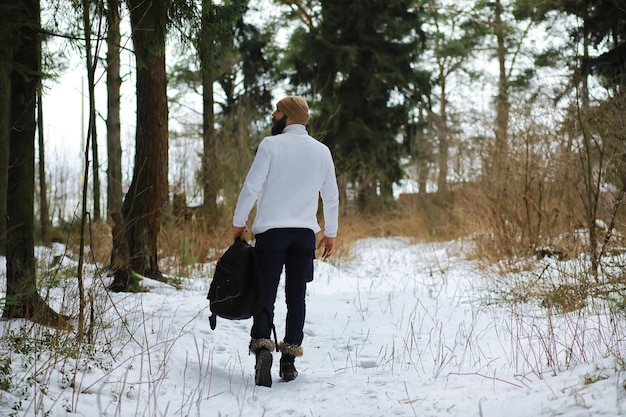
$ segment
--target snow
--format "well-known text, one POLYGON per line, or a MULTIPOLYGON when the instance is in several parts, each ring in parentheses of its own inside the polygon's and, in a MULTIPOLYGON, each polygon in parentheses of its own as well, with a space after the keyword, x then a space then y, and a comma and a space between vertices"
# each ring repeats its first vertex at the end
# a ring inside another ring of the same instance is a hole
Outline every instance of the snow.
MULTIPOLYGON (((278 380, 278 353, 274 354, 273 387, 257 387, 254 383, 254 356, 248 353, 250 321, 230 321, 218 318, 216 330, 210 330, 207 295, 213 264, 200 265, 186 278, 181 278, 182 290, 145 278, 149 293, 109 295, 100 290, 96 304, 95 349, 87 350, 71 349, 75 335, 41 328, 19 320, 0 322, 0 357, 11 359, 12 377, 9 391, 0 391, 0 415, 93 416, 479 416, 483 417, 550 416, 626 416, 626 391, 623 359, 625 346, 626 320, 607 314, 549 314, 538 305, 512 305, 494 302, 494 271, 484 270, 465 256, 465 242, 416 243, 400 238, 372 238, 356 242, 349 260, 316 261, 316 277, 308 288, 304 356, 295 360, 300 376, 290 383, 278 380), (50 342, 56 333, 69 346, 52 352, 25 344, 28 335, 50 342)), ((76 308, 75 278, 65 279, 48 293, 54 308, 76 308)), ((279 340, 284 328, 285 306, 280 290, 275 319, 279 340)), ((91 273, 86 288, 100 289, 108 279, 91 273)), ((4 270, 0 270, 0 288, 5 289, 4 270)), ((65 257, 58 268, 73 264, 65 257)), ((46 251, 38 248, 38 259, 45 258, 46 251)), ((0 358, 0 384, 4 375, 0 358)))

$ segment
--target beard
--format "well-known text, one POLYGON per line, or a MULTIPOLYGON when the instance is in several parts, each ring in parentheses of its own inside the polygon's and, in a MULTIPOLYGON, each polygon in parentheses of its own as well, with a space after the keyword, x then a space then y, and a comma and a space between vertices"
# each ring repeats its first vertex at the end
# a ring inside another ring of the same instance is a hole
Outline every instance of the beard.
POLYGON ((281 134, 286 126, 288 117, 285 115, 280 119, 276 120, 275 118, 272 119, 273 123, 271 130, 272 135, 276 135, 281 134))

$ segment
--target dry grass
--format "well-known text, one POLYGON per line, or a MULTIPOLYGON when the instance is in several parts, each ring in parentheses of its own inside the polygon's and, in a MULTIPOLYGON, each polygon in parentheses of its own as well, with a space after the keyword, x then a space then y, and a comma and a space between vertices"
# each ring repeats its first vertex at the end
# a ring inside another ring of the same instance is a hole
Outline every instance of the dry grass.
POLYGON ((449 221, 454 216, 447 209, 445 215, 440 207, 425 205, 420 206, 399 204, 395 209, 380 213, 365 213, 349 210, 340 216, 338 237, 337 238, 336 257, 341 259, 349 257, 350 249, 354 242, 366 238, 389 237, 405 237, 417 241, 436 241, 459 237, 458 233, 459 229, 453 226, 449 221))
MULTIPOLYGON (((431 194, 422 198, 420 203, 411 205, 399 203, 392 209, 382 213, 365 212, 349 207, 343 208, 340 214, 338 234, 334 259, 347 259, 350 253, 350 249, 354 242, 364 238, 379 237, 406 237, 416 241, 434 241, 452 239, 460 236, 462 232, 458 221, 453 213, 454 207, 447 198, 444 202, 431 194)), ((162 227, 159 244, 162 252, 161 259, 167 259, 165 263, 166 273, 184 273, 185 269, 199 263, 216 260, 231 241, 231 216, 223 213, 218 223, 212 223, 209 228, 200 216, 185 219, 168 217, 162 227)), ((250 228, 253 218, 253 214, 248 224, 250 228)), ((253 239, 252 234, 247 234, 249 240, 253 239)))

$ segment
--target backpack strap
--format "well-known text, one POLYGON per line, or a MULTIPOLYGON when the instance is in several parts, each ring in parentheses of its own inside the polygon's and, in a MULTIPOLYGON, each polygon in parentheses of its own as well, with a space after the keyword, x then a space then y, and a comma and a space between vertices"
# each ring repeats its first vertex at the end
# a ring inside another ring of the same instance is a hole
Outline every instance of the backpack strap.
POLYGON ((279 352, 278 343, 276 332, 275 326, 272 319, 272 327, 274 338, 276 348, 276 352, 279 352))

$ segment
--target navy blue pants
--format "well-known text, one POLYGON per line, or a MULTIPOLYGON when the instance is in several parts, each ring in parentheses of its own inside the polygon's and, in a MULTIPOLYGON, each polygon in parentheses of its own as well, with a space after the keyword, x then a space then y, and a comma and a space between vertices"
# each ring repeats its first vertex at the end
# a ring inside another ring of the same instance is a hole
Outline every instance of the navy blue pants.
POLYGON ((283 342, 294 345, 301 345, 303 338, 303 329, 306 311, 305 302, 306 284, 313 279, 313 262, 315 255, 315 234, 311 229, 301 228, 281 228, 269 230, 255 236, 256 241, 255 245, 258 260, 260 279, 264 281, 260 286, 264 292, 260 297, 263 307, 253 317, 254 322, 251 332, 252 339, 259 339, 270 338, 271 329, 274 313, 274 306, 276 298, 281 274, 284 266, 286 279, 285 284, 285 296, 287 308, 285 336, 283 342))

